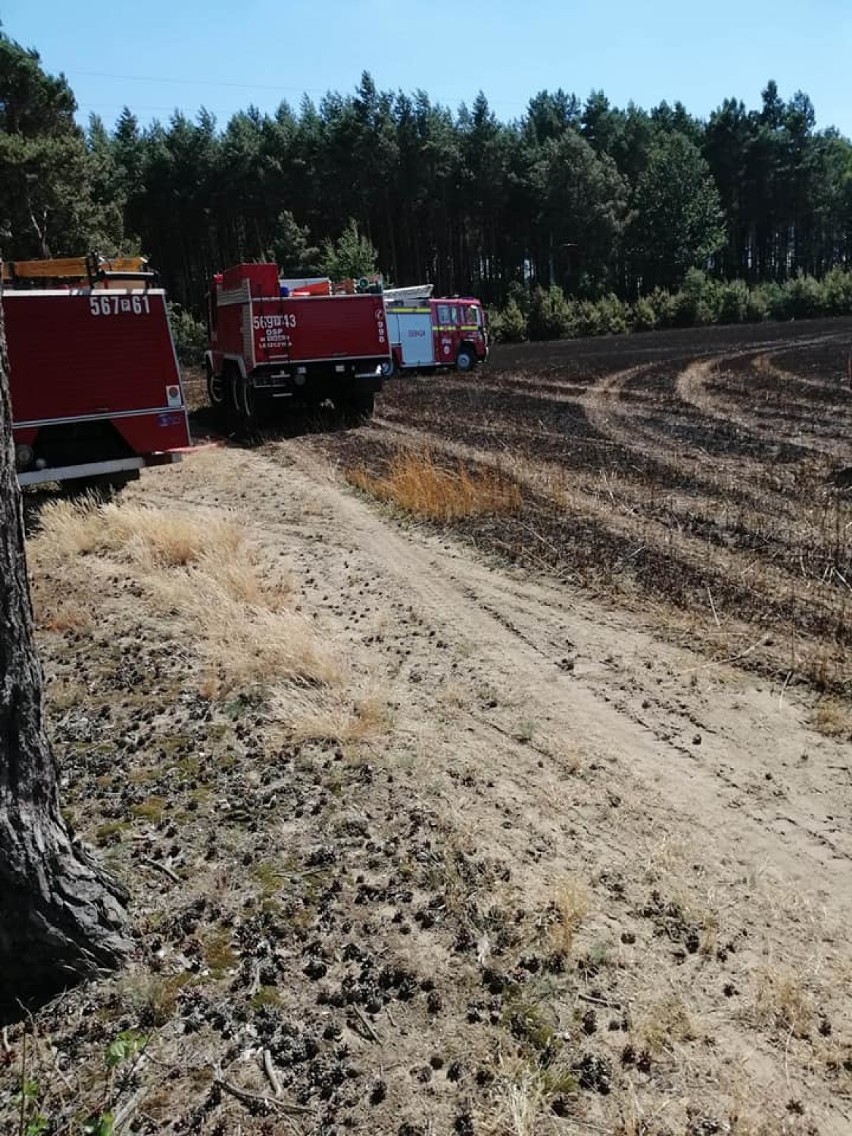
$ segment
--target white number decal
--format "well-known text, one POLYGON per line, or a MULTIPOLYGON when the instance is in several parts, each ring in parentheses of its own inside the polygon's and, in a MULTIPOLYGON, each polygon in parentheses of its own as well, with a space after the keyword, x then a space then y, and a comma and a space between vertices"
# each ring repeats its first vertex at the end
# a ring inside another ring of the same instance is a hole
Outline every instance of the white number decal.
POLYGON ((291 313, 280 313, 282 314, 264 315, 257 315, 253 316, 253 326, 255 330, 295 329, 297 325, 296 315, 291 313))
POLYGON ((102 294, 98 296, 89 296, 90 314, 94 316, 106 316, 122 314, 148 315, 151 311, 150 298, 146 295, 135 295, 131 298, 116 293, 114 294, 102 294))

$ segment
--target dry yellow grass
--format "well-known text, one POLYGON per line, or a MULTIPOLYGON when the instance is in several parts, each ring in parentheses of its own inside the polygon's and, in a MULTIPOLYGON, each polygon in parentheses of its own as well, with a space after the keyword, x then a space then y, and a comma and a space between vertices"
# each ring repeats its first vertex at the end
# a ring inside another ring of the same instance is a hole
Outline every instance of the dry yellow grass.
POLYGON ((852 740, 852 709, 846 704, 835 698, 828 697, 821 700, 816 707, 812 716, 812 723, 818 731, 829 737, 852 740))
POLYGON ((58 605, 47 600, 34 604, 35 616, 37 625, 40 629, 57 632, 74 631, 88 631, 93 623, 93 614, 89 606, 76 602, 66 602, 60 601, 58 605))
POLYGON ((671 993, 660 999, 648 1004, 639 1012, 632 1034, 636 1046, 658 1056, 669 1051, 675 1043, 691 1041, 700 1036, 700 1032, 683 997, 676 993, 671 993))
POLYGON ((391 460, 386 477, 377 477, 362 468, 347 470, 347 480, 359 489, 415 515, 435 520, 451 520, 476 515, 517 512, 522 506, 521 487, 497 470, 473 471, 460 458, 453 470, 437 464, 430 451, 419 453, 405 449, 397 453, 391 460))
MULTIPOLYGON (((312 691, 337 687, 343 679, 336 655, 321 642, 315 630, 290 605, 292 586, 287 578, 273 578, 245 529, 213 511, 200 515, 177 514, 131 504, 59 501, 44 508, 41 531, 31 546, 35 564, 68 587, 67 604, 81 605, 84 597, 92 611, 99 603, 101 581, 119 573, 132 576, 140 591, 148 617, 165 621, 173 635, 176 629, 198 651, 203 691, 210 697, 253 686, 269 691, 281 686, 312 691)), ((310 718, 329 715, 326 696, 297 700, 298 711, 310 718)), ((341 726, 350 736, 366 729, 365 718, 350 709, 350 714, 341 726)), ((57 619, 46 613, 48 625, 57 619)))
POLYGON ((387 732, 391 725, 391 717, 385 700, 375 693, 353 700, 342 691, 337 699, 327 698, 320 707, 309 699, 294 702, 292 694, 278 701, 276 708, 278 716, 284 723, 288 740, 300 742, 332 740, 345 747, 365 745, 373 738, 387 732))
POLYGON ((788 1033, 797 1038, 809 1037, 816 1021, 816 1011, 812 997, 805 988, 802 979, 792 972, 767 969, 758 978, 756 997, 756 1009, 758 1020, 762 1025, 788 1033))
POLYGON ((247 557, 246 534, 229 519, 217 516, 193 518, 180 514, 167 514, 161 510, 123 503, 99 504, 94 498, 76 502, 62 500, 49 503, 41 513, 42 533, 49 534, 51 551, 55 559, 100 553, 120 553, 122 558, 143 569, 185 567, 211 558, 226 564, 238 556, 247 557))
POLYGON ((549 934, 551 946, 554 952, 561 955, 568 955, 572 948, 576 934, 589 913, 591 906, 591 895, 588 888, 582 882, 575 880, 568 880, 556 893, 553 903, 555 920, 551 925, 549 934))
POLYGON ((496 1116, 495 1131, 505 1136, 533 1136, 541 1130, 541 1126, 547 1115, 546 1098, 541 1071, 520 1062, 513 1068, 510 1063, 504 1063, 495 1087, 496 1116))

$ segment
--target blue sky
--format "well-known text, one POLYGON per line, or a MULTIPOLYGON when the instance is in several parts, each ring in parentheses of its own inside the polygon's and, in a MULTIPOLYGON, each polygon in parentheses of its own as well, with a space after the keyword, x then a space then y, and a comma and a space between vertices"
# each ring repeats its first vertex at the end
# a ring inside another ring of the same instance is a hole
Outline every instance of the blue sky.
POLYGON ((539 90, 562 87, 584 97, 594 88, 603 88, 612 103, 623 106, 631 99, 643 107, 678 99, 703 118, 727 96, 735 95, 754 107, 768 78, 776 78, 783 98, 802 88, 813 98, 819 126, 833 125, 852 137, 852 0, 716 0, 700 5, 684 0, 514 0, 486 0, 478 5, 460 0, 325 0, 107 0, 84 4, 55 0, 4 0, 0 13, 5 33, 40 52, 46 69, 65 72, 77 96, 82 121, 96 111, 110 127, 125 103, 144 121, 167 118, 176 107, 193 116, 203 104, 224 124, 232 113, 251 104, 272 111, 283 98, 297 106, 303 92, 318 100, 328 89, 350 92, 366 68, 381 89, 426 90, 432 98, 454 108, 483 90, 501 120, 521 116, 529 98, 539 90))

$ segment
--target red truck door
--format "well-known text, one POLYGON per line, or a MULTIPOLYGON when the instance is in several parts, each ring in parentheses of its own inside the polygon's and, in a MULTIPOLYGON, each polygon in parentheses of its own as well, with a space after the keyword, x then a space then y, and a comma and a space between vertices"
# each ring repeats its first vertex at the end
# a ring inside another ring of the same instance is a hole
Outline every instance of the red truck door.
POLYGON ((447 301, 439 301, 432 304, 433 314, 435 318, 434 334, 435 348, 435 363, 441 365, 453 365, 455 361, 458 335, 458 304, 447 301))

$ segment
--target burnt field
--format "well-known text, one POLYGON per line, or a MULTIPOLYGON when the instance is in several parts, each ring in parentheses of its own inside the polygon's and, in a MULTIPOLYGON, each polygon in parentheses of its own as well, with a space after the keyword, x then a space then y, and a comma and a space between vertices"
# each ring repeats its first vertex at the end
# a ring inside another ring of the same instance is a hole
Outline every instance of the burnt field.
POLYGON ((852 321, 817 321, 794 326, 717 328, 611 339, 497 347, 488 366, 472 376, 405 376, 386 388, 371 427, 325 436, 320 445, 357 481, 384 477, 399 452, 416 452, 447 472, 496 475, 513 488, 504 506, 445 521, 483 550, 556 576, 639 611, 666 633, 705 647, 711 658, 741 663, 775 677, 784 687, 804 682, 820 691, 849 696, 852 691, 849 657, 852 633, 852 399, 848 371, 852 321))

